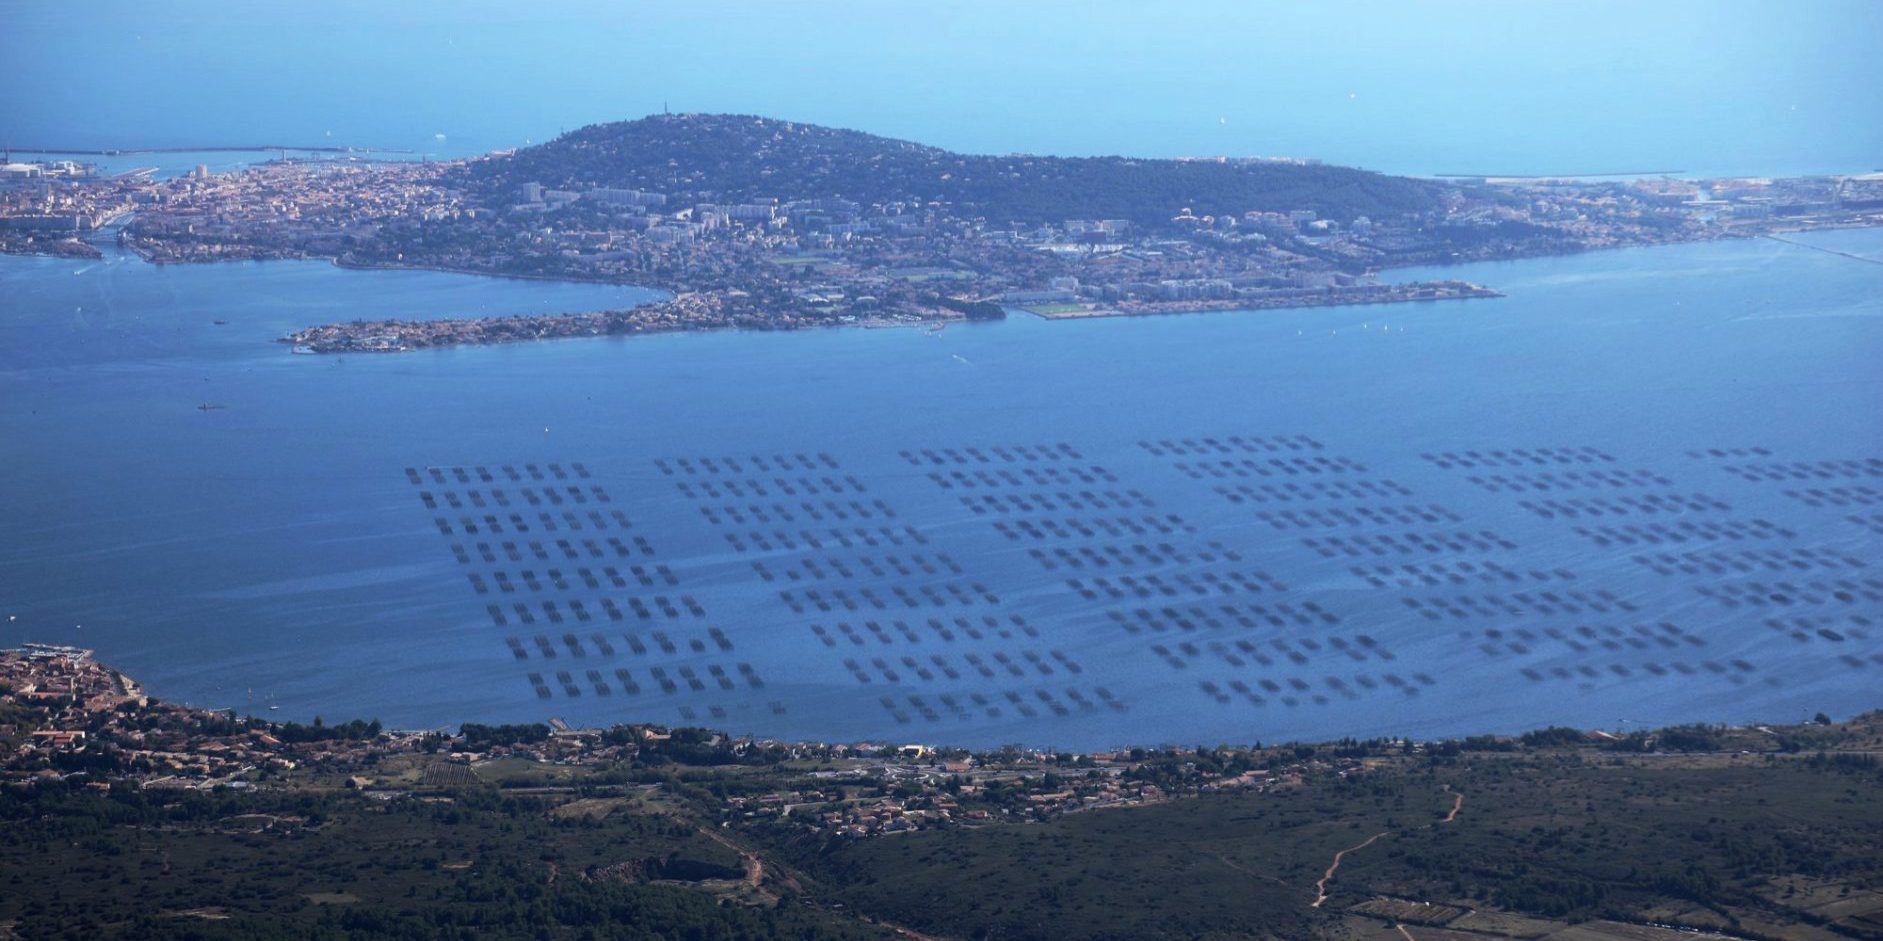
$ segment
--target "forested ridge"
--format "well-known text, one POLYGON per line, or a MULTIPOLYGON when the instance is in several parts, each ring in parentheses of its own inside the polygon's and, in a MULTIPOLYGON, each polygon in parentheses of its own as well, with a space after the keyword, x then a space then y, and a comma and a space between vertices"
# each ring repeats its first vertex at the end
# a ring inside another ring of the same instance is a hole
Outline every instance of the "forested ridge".
POLYGON ((469 164, 465 176, 473 185, 503 189, 535 181, 553 189, 626 188, 728 203, 765 199, 844 199, 867 206, 894 202, 946 204, 956 216, 981 217, 997 224, 1116 218, 1141 226, 1161 226, 1186 207, 1196 214, 1310 210, 1328 218, 1382 217, 1431 211, 1451 189, 1443 184, 1342 167, 1298 162, 963 154, 860 132, 744 115, 683 114, 591 125, 542 144, 469 164))

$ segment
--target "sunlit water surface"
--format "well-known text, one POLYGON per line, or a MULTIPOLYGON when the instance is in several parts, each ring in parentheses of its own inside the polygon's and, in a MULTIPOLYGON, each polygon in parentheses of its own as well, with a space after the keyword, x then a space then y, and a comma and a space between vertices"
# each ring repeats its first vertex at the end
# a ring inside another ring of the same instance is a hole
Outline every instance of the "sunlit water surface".
MULTIPOLYGON (((0 642, 79 643, 171 699, 291 718, 375 716, 400 727, 525 720, 694 722, 780 737, 1062 745, 1447 734, 1546 726, 1789 719, 1875 707, 1883 659, 1883 266, 1794 246, 1750 240, 1451 268, 1510 295, 1489 301, 1049 323, 1025 315, 974 328, 675 335, 369 356, 296 356, 274 338, 305 324, 362 317, 519 313, 632 305, 653 292, 412 272, 353 272, 314 262, 159 268, 113 252, 103 262, 0 257, 0 642)), ((1811 234, 1813 244, 1883 259, 1883 231, 1811 234)))

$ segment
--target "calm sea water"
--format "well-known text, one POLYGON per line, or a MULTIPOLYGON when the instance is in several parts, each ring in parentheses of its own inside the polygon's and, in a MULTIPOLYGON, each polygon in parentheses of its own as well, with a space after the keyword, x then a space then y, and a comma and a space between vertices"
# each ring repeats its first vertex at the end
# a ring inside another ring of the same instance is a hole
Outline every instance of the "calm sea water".
MULTIPOLYGON (((409 728, 478 720, 691 721, 774 736, 1064 745, 1458 733, 1542 726, 1787 719, 1872 708, 1883 668, 1883 266, 1808 249, 1750 240, 1448 269, 1510 293, 1492 301, 1055 323, 1023 316, 979 327, 646 337, 373 356, 297 357, 272 339, 298 326, 352 317, 511 313, 618 306, 654 296, 646 291, 284 263, 158 268, 115 253, 101 262, 0 257, 0 645, 30 640, 91 646, 168 698, 294 718, 372 716, 409 728)), ((1883 231, 1808 235, 1812 244, 1883 259, 1883 231)))

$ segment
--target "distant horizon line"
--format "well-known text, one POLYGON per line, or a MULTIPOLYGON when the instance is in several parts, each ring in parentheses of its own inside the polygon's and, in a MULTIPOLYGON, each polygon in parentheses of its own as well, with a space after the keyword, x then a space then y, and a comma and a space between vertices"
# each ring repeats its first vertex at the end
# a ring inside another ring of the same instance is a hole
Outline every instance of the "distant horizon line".
POLYGON ((364 146, 342 146, 330 145, 308 146, 274 145, 205 145, 199 146, 91 148, 16 147, 8 145, 3 148, 8 154, 107 156, 131 156, 149 154, 214 153, 238 153, 282 151, 332 153, 384 153, 415 154, 419 152, 410 149, 364 146))
MULTIPOLYGON (((1355 164, 1331 162, 1317 156, 1201 154, 1158 156, 1137 156, 1120 153, 1069 155, 1021 151, 975 154, 905 138, 891 137, 856 128, 742 112, 693 112, 653 111, 637 117, 595 121, 575 129, 660 119, 692 117, 746 118, 863 134, 963 155, 1043 157, 1065 159, 1086 159, 1108 157, 1131 160, 1168 161, 1241 160, 1312 163, 1406 178, 1442 181, 1481 179, 1526 180, 1609 179, 1645 179, 1657 177, 1686 177, 1694 179, 1838 177, 1883 174, 1883 167, 1798 173, 1789 177, 1784 174, 1749 171, 1712 172, 1702 176, 1685 169, 1665 169, 1585 172, 1419 172, 1382 170, 1355 164)), ((432 152, 406 148, 359 145, 336 145, 296 146, 273 144, 269 145, 138 146, 73 148, 4 146, 7 153, 31 155, 128 156, 147 154, 298 152, 344 154, 394 154, 432 158, 432 152)), ((549 143, 573 133, 565 127, 540 142, 527 138, 523 144, 476 147, 474 153, 437 158, 441 160, 461 160, 505 154, 549 143)))

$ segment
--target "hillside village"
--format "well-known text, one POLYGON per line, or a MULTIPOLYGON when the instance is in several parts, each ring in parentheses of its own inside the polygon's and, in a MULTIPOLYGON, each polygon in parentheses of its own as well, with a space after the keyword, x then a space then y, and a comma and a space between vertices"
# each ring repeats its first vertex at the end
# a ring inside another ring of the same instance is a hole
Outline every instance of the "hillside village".
POLYGON ((917 325, 1002 317, 1009 308, 1059 318, 1496 297, 1494 289, 1460 281, 1402 282, 1383 275, 1398 267, 1742 236, 1883 222, 1883 176, 1784 180, 1420 180, 1270 158, 1166 160, 963 155, 848 131, 735 115, 658 115, 636 121, 588 127, 534 148, 460 161, 275 160, 230 173, 195 172, 171 180, 25 172, 0 188, 0 251, 91 253, 88 235, 120 223, 122 244, 153 263, 324 257, 349 266, 430 268, 487 274, 644 285, 671 295, 634 309, 418 322, 391 310, 352 323, 311 326, 286 339, 307 352, 390 352, 444 345, 714 328, 789 329, 835 325, 917 325))

